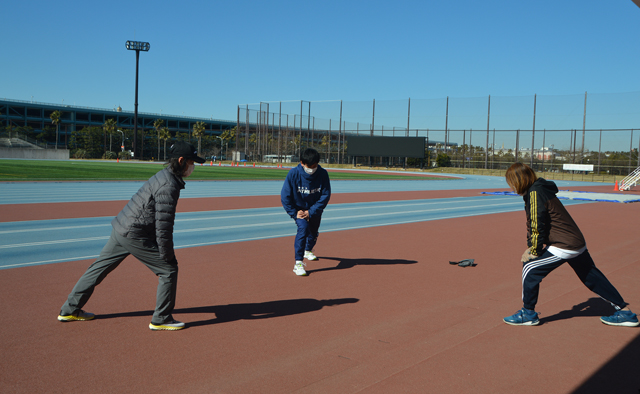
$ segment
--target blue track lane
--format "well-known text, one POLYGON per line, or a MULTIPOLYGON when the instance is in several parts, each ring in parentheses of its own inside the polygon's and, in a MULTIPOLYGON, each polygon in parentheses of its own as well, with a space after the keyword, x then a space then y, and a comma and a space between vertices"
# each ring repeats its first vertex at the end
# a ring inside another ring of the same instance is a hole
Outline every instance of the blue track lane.
MULTIPOLYGON (((52 203, 63 202, 98 201, 129 200, 145 182, 30 182, 0 183, 0 204, 52 203)), ((471 189, 488 190, 508 187, 503 177, 470 175, 453 175, 459 179, 431 180, 374 180, 366 181, 336 180, 332 181, 332 193, 353 193, 399 191, 458 190, 466 190, 471 189)), ((252 196, 279 195, 282 187, 282 181, 191 181, 187 180, 186 189, 181 192, 181 198, 252 196)), ((603 185, 599 183, 568 181, 555 181, 558 187, 574 186, 603 185)))
MULTIPOLYGON (((0 223, 0 269, 4 269, 95 258, 105 244, 111 232, 111 217, 104 217, 0 223)), ((524 210, 521 197, 505 196, 479 196, 474 197, 340 204, 329 204, 322 218, 321 232, 328 232, 429 221, 524 210)), ((184 248, 291 236, 295 235, 296 226, 281 207, 269 208, 180 213, 176 216, 174 242, 177 249, 184 248)), ((568 200, 562 202, 566 205, 584 204, 589 202, 568 200)))

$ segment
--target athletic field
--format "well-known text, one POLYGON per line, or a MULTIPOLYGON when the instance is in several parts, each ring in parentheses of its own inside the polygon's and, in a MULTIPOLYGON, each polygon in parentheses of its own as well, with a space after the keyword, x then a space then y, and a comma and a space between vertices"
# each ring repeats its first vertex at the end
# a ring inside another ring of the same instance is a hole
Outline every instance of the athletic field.
MULTIPOLYGON (((333 196, 323 218, 316 253, 321 260, 307 263, 308 277, 297 277, 292 273, 294 224, 279 205, 280 180, 217 181, 188 179, 179 203, 175 238, 180 271, 175 317, 188 325, 179 332, 154 332, 147 329, 155 304, 156 277, 142 264, 130 256, 99 285, 85 309, 98 315, 93 322, 60 323, 55 318, 69 291, 106 242, 112 219, 141 185, 141 180, 118 181, 0 182, 0 304, 6 312, 0 344, 4 358, 0 372, 2 393, 74 393, 78 392, 283 393, 636 393, 640 388, 640 329, 602 325, 599 316, 613 313, 612 307, 585 288, 567 265, 555 270, 542 284, 538 309, 542 323, 535 327, 508 327, 501 319, 521 308, 521 255, 526 246, 525 216, 521 197, 485 195, 480 192, 508 190, 501 177, 459 176, 429 180, 419 178, 399 179, 340 180, 337 170, 331 172, 333 196), (472 257, 478 266, 461 268, 448 263, 472 257)), ((576 201, 563 201, 583 232, 593 259, 636 312, 640 311, 638 240, 635 220, 640 214, 640 204, 576 201)), ((557 181, 562 189, 611 192, 611 185, 557 181)))

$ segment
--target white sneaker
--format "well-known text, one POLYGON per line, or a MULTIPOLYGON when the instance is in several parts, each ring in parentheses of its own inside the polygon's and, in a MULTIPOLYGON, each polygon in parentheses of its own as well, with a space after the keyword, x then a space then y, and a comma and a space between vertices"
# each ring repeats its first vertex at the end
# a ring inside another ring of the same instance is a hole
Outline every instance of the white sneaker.
POLYGON ((305 270, 305 263, 301 261, 296 261, 293 271, 296 275, 301 276, 306 276, 307 274, 307 272, 305 270))
POLYGON ((310 261, 314 261, 318 260, 317 256, 314 255, 313 251, 305 251, 304 255, 304 259, 305 258, 310 261))

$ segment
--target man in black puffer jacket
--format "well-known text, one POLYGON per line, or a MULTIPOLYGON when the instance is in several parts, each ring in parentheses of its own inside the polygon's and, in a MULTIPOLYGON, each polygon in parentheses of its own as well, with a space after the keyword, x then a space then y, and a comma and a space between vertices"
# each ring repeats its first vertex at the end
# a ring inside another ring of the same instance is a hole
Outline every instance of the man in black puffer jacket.
POLYGON ((81 310, 92 294, 96 286, 130 254, 134 256, 148 267, 159 279, 156 307, 149 328, 153 330, 178 330, 184 328, 184 323, 174 320, 172 314, 175 304, 178 268, 173 245, 173 231, 176 208, 181 189, 185 187, 184 177, 188 177, 194 169, 194 162, 204 163, 204 159, 197 156, 197 152, 193 145, 177 141, 170 149, 170 158, 166 167, 151 178, 144 184, 112 222, 112 235, 98 258, 87 270, 77 283, 62 307, 57 320, 65 322, 92 320, 96 315, 81 310))

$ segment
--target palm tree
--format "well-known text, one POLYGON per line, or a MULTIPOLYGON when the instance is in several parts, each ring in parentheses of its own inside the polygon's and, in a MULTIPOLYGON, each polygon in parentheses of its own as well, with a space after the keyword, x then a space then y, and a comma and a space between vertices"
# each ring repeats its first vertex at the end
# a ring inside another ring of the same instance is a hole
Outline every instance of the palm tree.
POLYGON ((198 152, 200 152, 201 148, 201 140, 205 130, 205 123, 201 121, 195 123, 193 127, 193 131, 192 135, 198 138, 198 152))
MULTIPOLYGON (((223 143, 227 145, 227 148, 225 152, 225 156, 228 156, 228 142, 235 138, 236 134, 237 131, 235 127, 232 129, 228 129, 223 132, 220 137, 222 139, 223 143)), ((221 148, 222 150, 222 145, 221 148)))
POLYGON ((162 127, 162 128, 158 130, 158 136, 159 140, 164 140, 164 160, 166 160, 166 140, 172 137, 171 136, 169 129, 165 127, 162 127))
POLYGON ((109 151, 112 151, 112 136, 113 132, 115 132, 117 125, 115 120, 113 119, 107 119, 103 125, 103 129, 104 129, 106 133, 108 133, 110 138, 109 151))
POLYGON ((55 149, 59 148, 58 147, 58 146, 59 124, 61 116, 61 112, 57 110, 53 112, 52 112, 50 116, 51 121, 52 119, 52 124, 56 124, 56 142, 55 149))
POLYGON ((293 138, 292 144, 294 144, 294 153, 293 151, 294 157, 296 154, 299 158, 301 151, 301 135, 299 134, 293 138))
POLYGON ((153 126, 156 131, 158 134, 158 154, 157 156, 159 160, 160 152, 160 131, 164 123, 164 120, 160 119, 156 119, 154 122, 153 126))
POLYGON ((327 156, 327 163, 330 163, 330 159, 331 151, 330 153, 331 144, 330 135, 326 135, 322 137, 320 145, 322 151, 326 148, 327 156))
POLYGON ((254 134, 250 134, 249 139, 249 145, 251 153, 251 157, 253 158, 257 156, 256 151, 257 139, 257 135, 255 132, 254 134))

